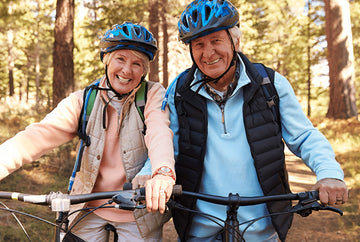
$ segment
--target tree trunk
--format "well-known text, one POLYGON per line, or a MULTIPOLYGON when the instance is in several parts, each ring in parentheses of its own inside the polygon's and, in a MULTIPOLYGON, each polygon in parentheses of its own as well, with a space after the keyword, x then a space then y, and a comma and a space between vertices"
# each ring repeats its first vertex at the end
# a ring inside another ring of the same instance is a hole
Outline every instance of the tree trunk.
POLYGON ((168 27, 166 19, 166 14, 167 0, 163 0, 161 4, 162 5, 161 8, 162 9, 161 14, 162 25, 163 37, 163 81, 162 83, 165 88, 168 86, 168 48, 169 36, 167 30, 168 27))
MULTIPOLYGON (((157 41, 159 40, 159 0, 149 0, 149 29, 157 41)), ((149 78, 150 81, 159 82, 159 60, 157 55, 154 60, 150 63, 150 67, 149 78)))
POLYGON ((354 59, 352 39, 349 0, 325 0, 325 9, 326 31, 328 50, 327 57, 329 65, 330 93, 330 100, 327 117, 337 119, 344 119, 353 117, 357 117, 356 99, 354 81, 354 59))
POLYGON ((13 96, 14 94, 14 76, 13 72, 14 68, 14 58, 12 53, 13 43, 13 32, 12 30, 8 30, 7 37, 8 44, 7 48, 8 54, 8 69, 9 87, 9 96, 13 96))
POLYGON ((73 39, 74 17, 74 0, 57 0, 56 12, 55 29, 55 38, 53 60, 54 73, 53 74, 53 107, 57 105, 61 100, 74 90, 74 72, 73 53, 74 43, 73 39))

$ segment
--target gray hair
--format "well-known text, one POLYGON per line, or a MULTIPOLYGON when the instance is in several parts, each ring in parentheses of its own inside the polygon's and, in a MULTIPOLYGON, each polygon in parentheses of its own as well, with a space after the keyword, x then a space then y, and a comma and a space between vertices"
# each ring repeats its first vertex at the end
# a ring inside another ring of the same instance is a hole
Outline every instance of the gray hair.
POLYGON ((238 51, 240 48, 240 41, 242 34, 241 29, 240 31, 240 27, 236 26, 233 27, 228 30, 233 41, 235 47, 235 51, 236 50, 238 51))

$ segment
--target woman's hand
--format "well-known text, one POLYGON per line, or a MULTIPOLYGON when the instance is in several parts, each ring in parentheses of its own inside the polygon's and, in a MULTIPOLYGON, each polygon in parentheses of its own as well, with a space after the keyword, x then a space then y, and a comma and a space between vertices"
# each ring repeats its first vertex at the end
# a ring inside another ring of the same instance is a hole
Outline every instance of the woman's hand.
POLYGON ((174 179, 170 176, 163 175, 161 174, 157 174, 151 179, 147 181, 145 186, 146 190, 146 201, 147 211, 150 212, 154 212, 159 211, 162 215, 165 211, 166 207, 166 203, 170 198, 172 193, 173 187, 175 183, 174 179))
POLYGON ((140 188, 145 186, 146 182, 147 181, 151 179, 151 175, 138 175, 132 180, 131 184, 132 182, 132 189, 140 188))

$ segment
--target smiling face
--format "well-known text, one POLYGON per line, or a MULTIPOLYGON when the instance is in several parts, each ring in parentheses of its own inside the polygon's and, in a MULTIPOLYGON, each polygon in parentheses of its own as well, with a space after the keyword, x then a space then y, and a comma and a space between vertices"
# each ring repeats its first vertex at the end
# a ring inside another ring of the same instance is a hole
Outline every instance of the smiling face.
POLYGON ((141 57, 141 53, 133 50, 123 49, 112 52, 108 62, 108 76, 110 83, 114 90, 120 94, 125 94, 129 92, 135 88, 140 82, 142 77, 145 73, 144 58, 141 57))
POLYGON ((226 71, 230 64, 232 60, 233 56, 233 48, 232 43, 225 29, 198 38, 191 41, 191 49, 194 60, 201 72, 208 76, 212 78, 217 78, 226 71))

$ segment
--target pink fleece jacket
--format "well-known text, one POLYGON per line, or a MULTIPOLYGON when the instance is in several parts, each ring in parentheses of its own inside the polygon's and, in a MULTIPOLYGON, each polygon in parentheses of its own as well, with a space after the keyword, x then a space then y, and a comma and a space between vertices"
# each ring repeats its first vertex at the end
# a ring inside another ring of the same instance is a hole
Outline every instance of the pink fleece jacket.
MULTIPOLYGON (((71 94, 59 103, 57 107, 51 112, 40 122, 29 125, 25 130, 20 132, 0 145, 0 151, 2 155, 0 159, 0 180, 26 163, 36 160, 56 147, 69 141, 77 136, 78 121, 83 103, 83 91, 78 91, 71 94)), ((172 138, 172 133, 169 127, 169 114, 168 110, 164 112, 160 110, 162 100, 164 96, 165 89, 160 85, 156 83, 148 92, 147 100, 144 114, 146 119, 147 133, 145 137, 145 142, 148 149, 148 155, 151 161, 152 167, 152 172, 162 166, 167 166, 174 170, 174 162, 172 138)), ((119 121, 120 117, 114 107, 110 106, 107 111, 108 121, 108 126, 106 133, 105 145, 98 176, 93 191, 101 191, 120 190, 123 184, 126 180, 120 153, 121 149, 121 145, 117 139, 119 130, 119 121), (116 177, 116 179, 108 179, 112 177, 116 177)), ((100 212, 100 215, 106 219, 114 220, 114 216, 108 213, 100 212)), ((133 216, 130 217, 119 220, 124 221, 133 220, 133 216)))

